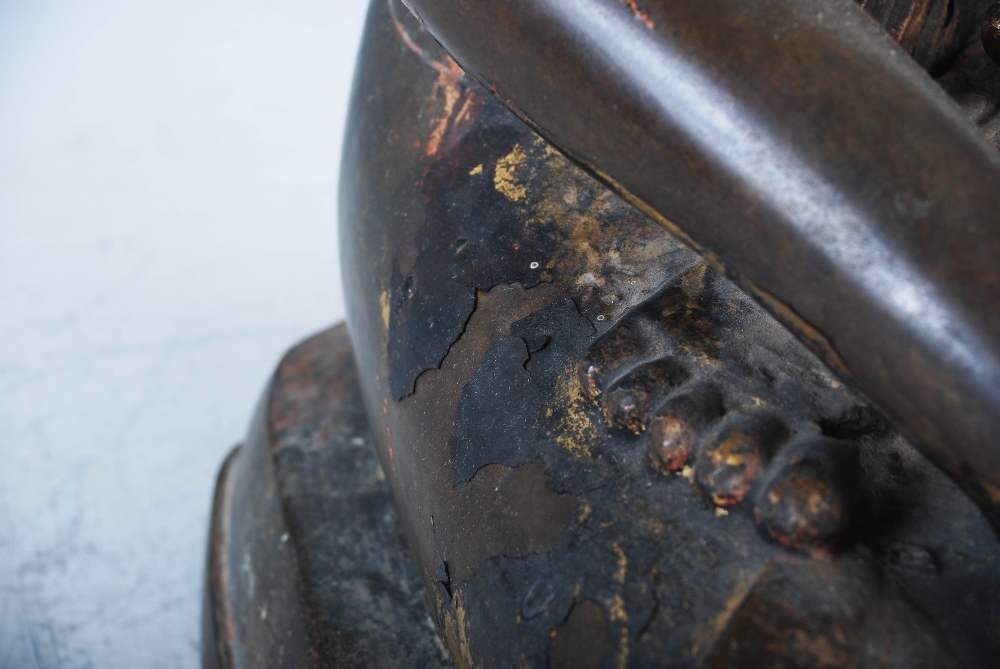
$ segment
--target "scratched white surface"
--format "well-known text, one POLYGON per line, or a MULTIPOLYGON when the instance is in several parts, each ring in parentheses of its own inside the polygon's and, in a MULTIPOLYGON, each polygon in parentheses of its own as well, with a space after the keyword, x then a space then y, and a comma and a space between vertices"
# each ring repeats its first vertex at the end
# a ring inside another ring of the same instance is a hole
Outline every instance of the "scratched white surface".
POLYGON ((283 351, 297 340, 343 317, 335 223, 339 145, 366 0, 175 0, 171 2, 136 0, 0 0, 0 668, 196 667, 199 662, 200 607, 208 513, 214 477, 225 452, 242 436, 265 380, 283 351))

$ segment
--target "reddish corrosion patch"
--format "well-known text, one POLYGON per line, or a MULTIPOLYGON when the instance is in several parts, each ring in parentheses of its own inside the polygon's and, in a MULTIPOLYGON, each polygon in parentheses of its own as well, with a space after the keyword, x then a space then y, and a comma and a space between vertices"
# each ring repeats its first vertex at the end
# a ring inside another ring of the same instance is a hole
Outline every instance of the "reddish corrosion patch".
POLYGON ((427 143, 425 152, 427 156, 434 156, 441 147, 443 139, 452 125, 458 126, 467 124, 471 118, 471 112, 473 100, 472 96, 465 94, 460 84, 464 73, 454 60, 448 57, 447 62, 450 68, 440 72, 432 94, 433 98, 441 101, 442 105, 441 113, 432 122, 432 131, 427 143))
MULTIPOLYGON (((296 426, 316 411, 316 406, 333 406, 339 404, 347 394, 354 380, 349 374, 340 374, 330 382, 319 386, 316 382, 317 375, 326 369, 342 369, 351 362, 351 350, 330 343, 329 355, 314 345, 302 345, 290 351, 280 363, 273 379, 273 390, 268 401, 267 417, 272 447, 278 447, 281 433, 296 426)), ((321 341, 329 343, 334 335, 325 332, 321 341)))
POLYGON ((419 56, 426 63, 435 69, 440 73, 449 76, 455 76, 457 70, 458 74, 457 79, 464 77, 464 72, 448 55, 444 62, 432 59, 426 52, 412 37, 396 16, 393 0, 386 0, 389 7, 389 13, 398 36, 407 48, 419 56))
POLYGON ((641 9, 635 0, 619 0, 629 8, 633 15, 645 24, 650 29, 654 29, 654 23, 650 17, 641 9))
MULTIPOLYGON (((397 35, 406 48, 417 55, 424 63, 438 72, 438 78, 431 92, 431 98, 434 102, 429 112, 432 130, 425 147, 426 156, 435 156, 442 147, 442 143, 448 134, 449 126, 469 119, 471 98, 463 92, 465 88, 462 84, 466 73, 448 54, 441 60, 435 59, 421 46, 396 14, 396 8, 393 0, 387 0, 388 12, 397 35), (460 103, 464 96, 464 102, 460 103)), ((419 150, 423 144, 418 140, 413 143, 414 149, 419 150)))
POLYGON ((754 509, 754 521, 773 539, 785 547, 809 553, 816 557, 825 556, 844 525, 846 505, 842 494, 817 471, 797 471, 793 468, 772 485, 754 509))
POLYGON ((681 471, 687 464, 693 449, 693 445, 697 435, 690 423, 678 417, 673 412, 669 412, 664 416, 657 417, 650 426, 649 450, 666 470, 673 472, 681 471))
POLYGON ((725 507, 742 504, 752 484, 762 473, 765 462, 761 447, 754 435, 739 431, 733 431, 721 440, 708 446, 696 469, 697 480, 716 505, 725 507))

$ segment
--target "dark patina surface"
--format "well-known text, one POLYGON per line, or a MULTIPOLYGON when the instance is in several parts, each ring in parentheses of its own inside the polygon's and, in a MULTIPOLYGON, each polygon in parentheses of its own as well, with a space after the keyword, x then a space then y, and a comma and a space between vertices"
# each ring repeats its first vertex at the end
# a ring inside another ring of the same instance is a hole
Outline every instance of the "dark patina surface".
MULTIPOLYGON (((978 31, 988 1, 863 1, 886 31, 849 0, 579 0, 506 0, 407 0, 429 29, 466 70, 558 148, 688 242, 792 330, 846 382, 859 389, 927 454, 954 476, 1000 527, 1000 265, 1000 156, 927 73, 947 78, 957 58, 963 61, 945 87, 968 98, 986 80, 971 69, 988 62, 978 31)), ((966 107, 982 126, 990 109, 966 107)))
MULTIPOLYGON (((450 60, 399 2, 375 0, 360 60, 345 150, 341 204, 341 244, 351 331, 373 437, 410 547, 454 661, 461 667, 792 666, 987 666, 1000 650, 994 631, 1000 623, 1000 548, 983 515, 955 484, 893 430, 770 315, 685 245, 578 168, 503 107, 450 60)), ((740 211, 730 228, 756 220, 753 207, 740 211)), ((496 24, 494 40, 508 36, 506 24, 496 24)), ((683 190, 686 176, 661 187, 683 190)))
POLYGON ((344 325, 319 334, 291 350, 281 362, 263 398, 246 443, 231 453, 220 475, 213 512, 203 644, 204 667, 224 669, 335 667, 339 669, 388 667, 443 668, 453 666, 433 624, 425 593, 412 559, 397 532, 397 520, 381 469, 371 447, 371 433, 361 405, 355 362, 344 325))

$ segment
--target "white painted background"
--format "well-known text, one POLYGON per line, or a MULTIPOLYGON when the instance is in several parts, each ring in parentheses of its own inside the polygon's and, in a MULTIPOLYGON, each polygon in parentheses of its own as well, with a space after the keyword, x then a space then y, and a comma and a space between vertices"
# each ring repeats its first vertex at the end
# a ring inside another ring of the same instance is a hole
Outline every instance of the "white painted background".
POLYGON ((191 668, 199 665, 200 605, 209 507, 215 472, 228 449, 241 438, 265 380, 285 348, 344 316, 335 228, 339 148, 366 0, 121 0, 0 0, 0 667, 191 668))

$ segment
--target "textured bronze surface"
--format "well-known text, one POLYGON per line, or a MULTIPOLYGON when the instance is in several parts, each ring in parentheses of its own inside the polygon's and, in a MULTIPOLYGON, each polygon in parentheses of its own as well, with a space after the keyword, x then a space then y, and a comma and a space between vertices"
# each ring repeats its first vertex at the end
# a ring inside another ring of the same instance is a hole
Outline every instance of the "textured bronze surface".
MULTIPOLYGON (((406 0, 462 67, 566 154, 683 238, 752 295, 814 350, 844 380, 860 389, 916 444, 950 472, 1000 525, 1000 324, 1000 155, 963 117, 942 90, 896 42, 849 0, 643 0, 504 0, 406 0)), ((974 37, 981 4, 930 2, 866 2, 905 48, 941 74, 974 37)))
POLYGON ((355 365, 344 325, 318 334, 294 348, 283 358, 268 387, 245 444, 232 452, 219 475, 210 543, 203 644, 204 667, 213 669, 306 668, 368 669, 378 667, 444 669, 452 665, 434 629, 420 579, 397 531, 397 520, 380 467, 372 451, 369 426, 361 406, 355 365))
MULTIPOLYGON (((340 203, 344 277, 359 378, 376 445, 401 522, 448 647, 459 667, 822 666, 987 666, 1000 650, 1000 547, 984 516, 950 479, 910 445, 759 305, 677 239, 584 172, 497 102, 447 56, 398 1, 375 0, 369 17, 347 132, 340 203)), ((619 7, 644 31, 661 25, 653 3, 623 2, 619 7)), ((666 190, 709 176, 692 162, 691 173, 661 181, 666 190)), ((485 42, 511 37, 508 24, 497 22, 485 42)), ((543 48, 530 68, 536 73, 548 67, 543 48)), ((750 208, 736 222, 755 221, 750 208)))

